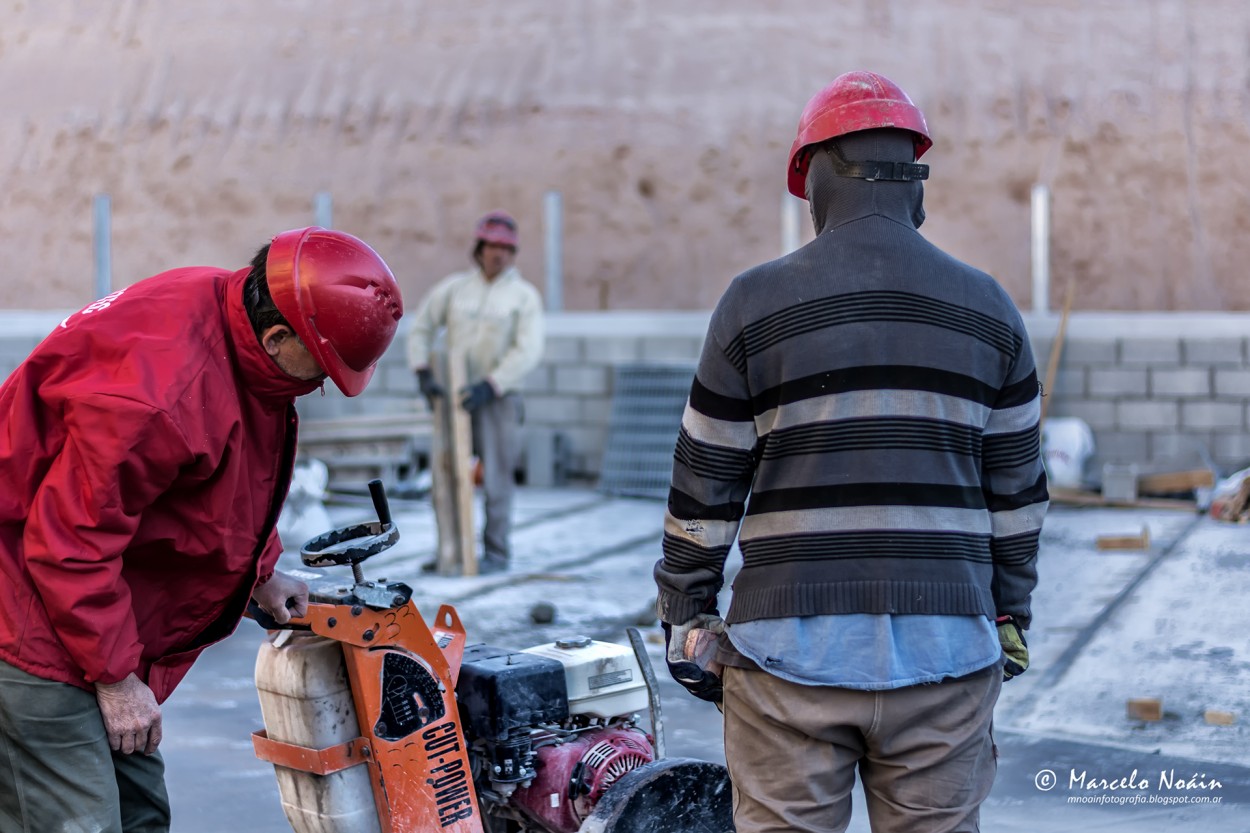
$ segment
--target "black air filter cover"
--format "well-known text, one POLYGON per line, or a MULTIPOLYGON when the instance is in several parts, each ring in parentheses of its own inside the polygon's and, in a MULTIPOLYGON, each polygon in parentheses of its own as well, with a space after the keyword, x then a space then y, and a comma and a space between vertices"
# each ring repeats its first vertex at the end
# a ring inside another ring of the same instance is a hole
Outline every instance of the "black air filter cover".
POLYGON ((515 730, 532 728, 538 724, 563 722, 569 715, 564 666, 556 660, 478 643, 465 649, 456 689, 462 724, 470 739, 502 740, 515 730))

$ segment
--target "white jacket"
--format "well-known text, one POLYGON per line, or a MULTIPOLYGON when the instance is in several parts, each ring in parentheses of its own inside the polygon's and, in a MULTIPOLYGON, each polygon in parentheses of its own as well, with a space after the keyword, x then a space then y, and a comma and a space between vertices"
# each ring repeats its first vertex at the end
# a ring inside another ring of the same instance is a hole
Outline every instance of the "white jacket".
POLYGON ((500 395, 516 390, 524 376, 536 367, 542 358, 545 335, 541 299, 537 290, 523 279, 516 267, 510 267, 491 281, 486 280, 479 268, 452 274, 435 285, 423 300, 410 326, 407 345, 409 366, 413 371, 429 366, 431 347, 440 329, 447 328, 449 346, 461 346, 466 350, 468 384, 488 379, 500 395))

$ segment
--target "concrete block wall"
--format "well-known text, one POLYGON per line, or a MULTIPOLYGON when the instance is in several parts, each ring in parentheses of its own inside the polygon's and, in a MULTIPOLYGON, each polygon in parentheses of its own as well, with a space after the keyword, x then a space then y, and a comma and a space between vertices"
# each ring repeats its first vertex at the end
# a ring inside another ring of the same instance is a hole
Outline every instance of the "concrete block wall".
MULTIPOLYGON (((1088 472, 1096 475, 1103 462, 1152 462, 1158 465, 1201 465, 1205 455, 1225 469, 1250 462, 1249 411, 1250 401, 1250 315, 1211 313, 1142 314, 1082 313, 1071 316, 1060 368, 1050 394, 1049 415, 1076 416, 1086 420, 1094 431, 1098 448, 1088 472)), ((1025 317, 1042 377, 1057 324, 1056 316, 1025 317)))
MULTIPOLYGON (((528 437, 545 439, 558 432, 569 452, 569 475, 583 479, 597 478, 609 427, 614 366, 637 363, 694 365, 698 359, 709 318, 709 313, 616 312, 612 313, 565 313, 548 315, 544 362, 524 380, 522 388, 528 437)), ((325 396, 312 395, 299 400, 301 416, 311 419, 346 416, 356 413, 400 413, 425 406, 418 403, 415 380, 405 365, 402 337, 388 352, 367 392, 354 400, 342 396, 328 384, 325 396)))
MULTIPOLYGON (((1153 314, 1077 313, 1069 321, 1063 355, 1047 405, 1052 416, 1081 416, 1094 430, 1098 449, 1089 471, 1097 474, 1103 462, 1199 463, 1205 453, 1226 469, 1248 463, 1250 453, 1250 314, 1190 313, 1153 314)), ((549 316, 545 361, 523 383, 528 426, 532 433, 560 432, 569 446, 572 475, 597 477, 608 429, 614 365, 637 362, 695 364, 709 317, 707 313, 559 313, 549 316)), ((349 400, 327 385, 325 394, 301 398, 298 410, 307 419, 347 416, 358 413, 395 414, 421 410, 414 378, 405 365, 402 337, 385 356, 367 393, 349 400)), ((0 375, 6 375, 66 313, 0 313, 0 375)), ((1044 376, 1058 316, 1025 316, 1040 376, 1044 376)))
POLYGON ((65 318, 68 312, 46 312, 0 311, 0 379, 6 378, 27 356, 42 339, 65 318))

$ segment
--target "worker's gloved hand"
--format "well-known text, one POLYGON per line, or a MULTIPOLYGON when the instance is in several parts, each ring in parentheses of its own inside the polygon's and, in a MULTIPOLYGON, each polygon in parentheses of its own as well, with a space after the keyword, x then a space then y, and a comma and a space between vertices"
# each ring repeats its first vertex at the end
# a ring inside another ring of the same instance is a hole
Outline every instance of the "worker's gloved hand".
POLYGON ((430 408, 433 409, 434 399, 442 397, 446 394, 445 389, 435 380, 431 369, 427 367, 416 371, 420 392, 425 397, 430 408))
POLYGON ((1005 659, 1003 671, 1005 682, 1023 673, 1029 668, 1029 653, 1025 637, 1014 616, 1005 615, 997 617, 996 622, 998 635, 1005 659))
POLYGON ((666 663, 671 676, 697 698, 720 705, 723 698, 723 689, 720 677, 712 670, 696 661, 698 657, 692 655, 691 633, 697 629, 703 629, 718 635, 725 633, 725 623, 714 611, 699 614, 681 625, 662 624, 666 642, 666 663))
POLYGON ((463 408, 470 412, 474 412, 492 401, 496 398, 496 393, 494 388, 488 380, 483 380, 475 384, 461 389, 461 398, 460 403, 463 408))
POLYGON ((308 588, 305 583, 291 576, 275 571, 269 579, 255 588, 252 595, 253 600, 279 624, 286 624, 293 617, 304 617, 308 610, 308 588))
POLYGON ((149 756, 155 752, 162 738, 162 714, 153 692, 132 672, 124 679, 113 684, 96 683, 95 687, 99 706, 111 749, 122 754, 131 754, 139 752, 149 756))

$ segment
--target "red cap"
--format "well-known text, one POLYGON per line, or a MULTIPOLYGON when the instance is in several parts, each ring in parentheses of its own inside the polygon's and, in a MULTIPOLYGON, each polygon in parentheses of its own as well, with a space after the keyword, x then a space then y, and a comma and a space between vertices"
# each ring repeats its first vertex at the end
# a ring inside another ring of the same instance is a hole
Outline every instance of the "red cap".
POLYGON ((515 219, 505 211, 497 210, 489 213, 478 220, 475 230, 475 236, 478 241, 504 246, 509 246, 515 250, 518 246, 517 224, 515 219))

